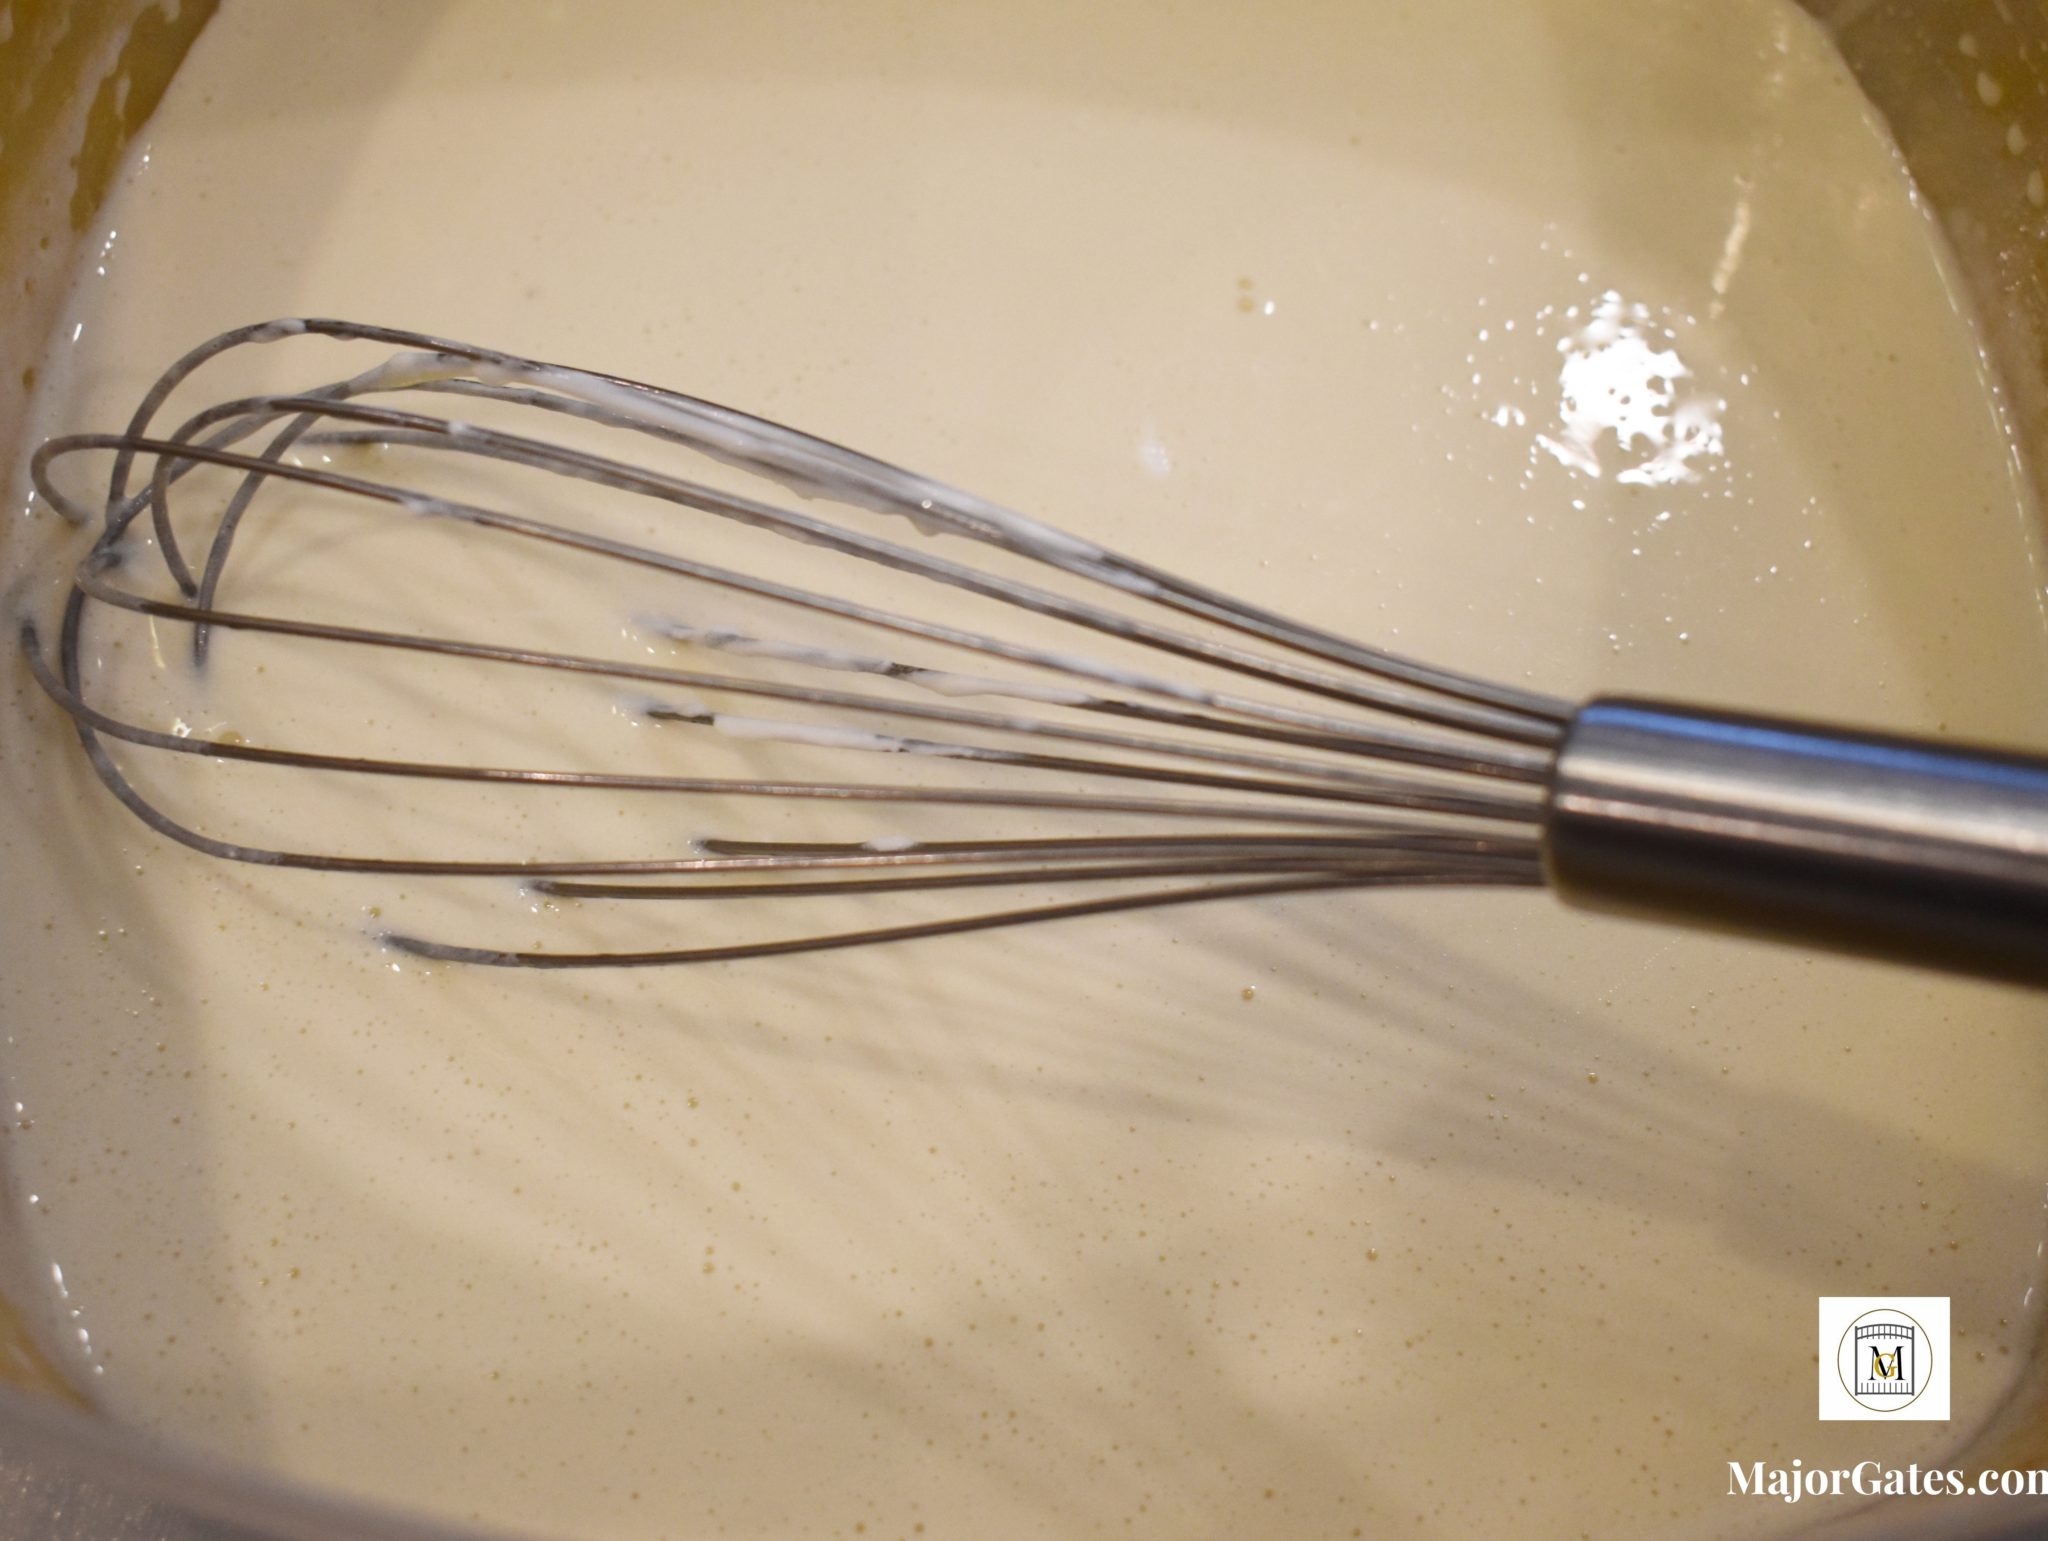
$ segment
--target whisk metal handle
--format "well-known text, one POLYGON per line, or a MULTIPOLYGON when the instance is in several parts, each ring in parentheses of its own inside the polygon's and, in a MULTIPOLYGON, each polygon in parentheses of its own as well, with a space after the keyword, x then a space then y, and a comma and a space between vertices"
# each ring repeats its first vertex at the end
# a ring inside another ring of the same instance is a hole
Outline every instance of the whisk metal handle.
POLYGON ((1564 739, 1544 815, 1545 862, 1561 896, 1581 906, 1698 923, 2036 985, 2048 985, 2048 758, 1625 698, 1598 698, 1579 709, 1564 739))

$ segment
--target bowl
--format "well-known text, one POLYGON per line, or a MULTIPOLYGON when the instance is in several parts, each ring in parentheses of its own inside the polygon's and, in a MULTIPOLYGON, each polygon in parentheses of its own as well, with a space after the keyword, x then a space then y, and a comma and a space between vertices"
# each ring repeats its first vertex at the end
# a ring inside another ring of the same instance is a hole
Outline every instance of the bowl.
MULTIPOLYGON (((1979 312, 2015 434, 2034 472, 2048 462, 2048 243, 2048 192, 2011 149, 2015 137, 2048 144, 2048 15, 1995 0, 1957 0, 1939 8, 1904 0, 1810 0, 1870 99, 1887 120, 1924 196, 1938 213, 1979 312), (1988 71, 2003 83, 1995 103, 1980 82, 1988 71)), ((0 266, 17 299, 0 314, 0 352, 11 361, 37 357, 102 196, 213 7, 211 0, 66 5, 59 0, 16 0, 0 13, 0 77, 19 83, 11 101, 0 103, 0 266)), ((309 1490, 209 1457, 165 1447, 93 1414, 40 1348, 7 1297, 28 1299, 28 1256, 11 1213, 0 1216, 0 1531, 110 1541, 131 1537, 388 1537, 424 1541, 461 1532, 309 1490)), ((1872 1538, 1896 1534, 1984 1537, 2040 1533, 2048 1504, 1878 1503, 1832 1520, 1817 1533, 1872 1538)), ((2017 1393, 1968 1446, 1972 1468, 2048 1465, 2048 1358, 2038 1346, 2017 1393)), ((11 367, 0 379, 0 472, 19 443, 34 371, 11 367)))

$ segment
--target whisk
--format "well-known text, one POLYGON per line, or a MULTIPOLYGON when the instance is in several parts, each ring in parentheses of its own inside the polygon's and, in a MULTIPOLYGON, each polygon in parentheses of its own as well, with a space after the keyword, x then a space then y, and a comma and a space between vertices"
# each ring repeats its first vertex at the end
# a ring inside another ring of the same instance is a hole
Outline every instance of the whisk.
POLYGON ((529 893, 594 905, 748 901, 783 922, 799 900, 959 894, 966 907, 937 915, 667 949, 519 950, 383 931, 382 944, 430 960, 537 968, 650 966, 810 952, 1193 902, 1393 886, 1549 886, 1571 903, 1778 936, 2035 984, 2048 984, 2048 761, 2004 752, 1632 699, 1569 702, 1417 661, 1297 621, 892 465, 758 417, 639 382, 383 326, 294 318, 224 332, 176 361, 145 395, 124 433, 55 437, 31 459, 38 496, 100 534, 75 572, 51 648, 29 620, 20 635, 35 680, 71 717, 88 761, 114 797, 158 833, 206 855, 276 868, 517 882, 529 893), (485 698, 541 673, 630 690, 633 715, 803 760, 831 754, 838 774, 712 776, 380 756, 155 726, 95 695, 83 663, 92 616, 106 610, 184 625, 201 672, 219 633, 476 665, 485 698), (822 840, 695 836, 667 852, 384 855, 242 843, 184 822, 137 783, 136 752, 237 761, 319 776, 801 803, 856 810, 1031 817, 1031 832, 822 840), (289 493, 587 559, 785 617, 775 632, 655 615, 632 624, 715 670, 537 647, 515 635, 360 625, 233 602, 243 533, 289 493), (179 418, 167 405, 190 376, 235 349, 311 337, 381 349, 374 366, 305 390, 240 396, 179 418), (604 533, 553 511, 570 496, 620 496, 654 518, 651 535, 604 533), (55 467, 88 451, 114 459, 103 505, 66 492, 55 467), (768 557, 734 566, 706 552, 710 531, 740 532, 768 557), (851 563, 832 585, 803 582, 775 552, 851 563), (485 498, 504 475, 539 479, 549 498, 485 498), (933 614, 919 594, 980 607, 973 625, 933 614), (868 766, 916 766, 946 774, 893 780, 868 766), (429 467, 437 486, 370 472, 429 467))

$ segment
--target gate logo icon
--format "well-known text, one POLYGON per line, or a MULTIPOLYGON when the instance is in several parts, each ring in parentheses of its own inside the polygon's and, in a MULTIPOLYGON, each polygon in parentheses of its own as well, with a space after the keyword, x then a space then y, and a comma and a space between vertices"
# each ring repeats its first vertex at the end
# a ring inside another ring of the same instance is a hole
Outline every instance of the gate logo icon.
POLYGON ((1820 1297, 1820 1418, 1825 1419, 1944 1419, 1948 1418, 1948 1300, 1944 1297, 1820 1297))
POLYGON ((1888 1318, 1858 1322, 1850 1328, 1852 1381, 1851 1394, 1866 1405, 1876 1405, 1881 1410, 1891 1410, 1882 1399, 1915 1396, 1915 1342, 1920 1332, 1916 1323, 1888 1318))

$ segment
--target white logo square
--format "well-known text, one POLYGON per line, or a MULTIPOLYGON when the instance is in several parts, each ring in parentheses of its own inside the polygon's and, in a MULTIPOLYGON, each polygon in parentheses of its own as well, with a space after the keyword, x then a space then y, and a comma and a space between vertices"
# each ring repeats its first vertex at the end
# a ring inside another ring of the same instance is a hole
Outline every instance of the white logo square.
POLYGON ((1950 1297, 1823 1297, 1818 1302, 1818 1417, 1825 1421, 1947 1421, 1950 1416, 1950 1297))

